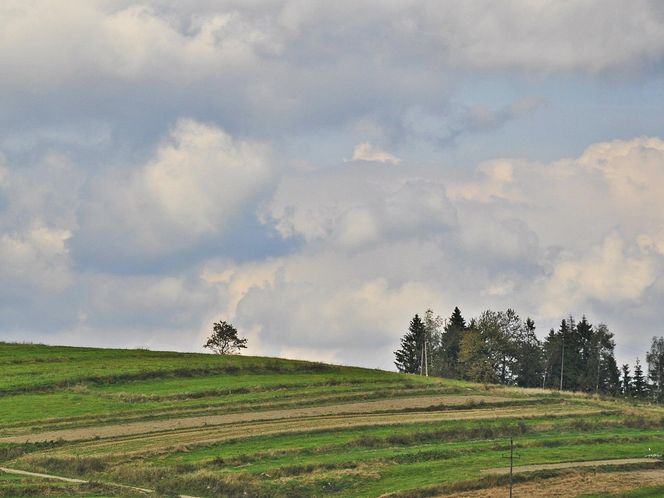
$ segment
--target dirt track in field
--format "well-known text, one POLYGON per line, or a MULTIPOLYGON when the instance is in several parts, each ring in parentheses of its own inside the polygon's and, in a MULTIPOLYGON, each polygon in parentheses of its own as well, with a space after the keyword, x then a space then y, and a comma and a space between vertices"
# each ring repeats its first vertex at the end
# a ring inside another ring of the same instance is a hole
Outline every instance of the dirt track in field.
MULTIPOLYGON (((567 474, 563 476, 520 483, 515 484, 513 488, 513 498, 568 498, 593 493, 619 493, 641 488, 664 485, 664 470, 654 469, 628 472, 613 472, 597 474, 588 472, 567 474)), ((479 498, 507 496, 508 488, 505 486, 444 495, 439 495, 439 498, 445 497, 466 498, 479 498)))
MULTIPOLYGON (((531 472, 545 470, 552 470, 583 467, 593 467, 609 465, 622 465, 644 463, 651 463, 658 460, 651 458, 627 458, 625 459, 615 459, 599 460, 575 462, 570 462, 517 466, 513 467, 513 473, 531 472)), ((485 469, 481 473, 490 474, 508 474, 510 469, 507 467, 485 469)))
MULTIPOLYGON (((63 481, 65 482, 79 484, 88 484, 90 481, 48 474, 25 471, 3 467, 0 467, 0 472, 28 477, 34 477, 43 479, 63 481)), ((120 488, 127 490, 139 492, 142 497, 145 494, 152 494, 156 492, 153 490, 139 487, 107 482, 102 484, 120 488)), ((198 498, 188 495, 179 495, 179 498, 198 498)))
MULTIPOLYGON (((428 423, 444 420, 472 420, 544 416, 544 410, 525 412, 517 409, 502 409, 466 410, 458 412, 426 412, 383 414, 363 414, 292 419, 258 422, 248 422, 228 425, 201 427, 145 434, 125 435, 105 439, 80 441, 73 446, 69 445, 64 448, 65 453, 73 451, 80 455, 99 455, 120 454, 124 456, 171 449, 189 445, 212 444, 235 439, 280 434, 291 434, 319 430, 349 429, 356 427, 385 426, 397 424, 428 423)), ((590 411, 571 411, 561 406, 560 414, 569 415, 594 413, 590 411)), ((59 447, 45 452, 56 454, 60 452, 59 447)))
MULTIPOLYGON (((101 438, 106 438, 205 427, 256 421, 266 421, 284 419, 294 419, 346 414, 355 414, 396 411, 406 409, 425 409, 433 406, 444 405, 454 406, 472 402, 497 403, 516 399, 494 396, 451 396, 439 395, 372 401, 345 403, 333 405, 262 411, 234 413, 222 415, 212 415, 118 424, 15 435, 0 438, 0 442, 11 443, 38 442, 59 440, 72 441, 101 438)), ((453 412, 437 412, 441 413, 455 413, 453 412)))

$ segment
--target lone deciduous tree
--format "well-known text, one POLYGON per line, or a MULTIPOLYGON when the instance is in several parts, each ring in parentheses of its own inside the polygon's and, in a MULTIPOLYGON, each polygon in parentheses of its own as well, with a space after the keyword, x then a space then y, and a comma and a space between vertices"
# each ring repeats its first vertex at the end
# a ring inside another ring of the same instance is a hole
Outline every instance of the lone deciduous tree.
POLYGON ((213 332, 204 345, 205 348, 208 348, 218 354, 239 354, 241 349, 246 348, 247 338, 239 338, 237 329, 232 325, 224 321, 220 321, 213 324, 213 332))

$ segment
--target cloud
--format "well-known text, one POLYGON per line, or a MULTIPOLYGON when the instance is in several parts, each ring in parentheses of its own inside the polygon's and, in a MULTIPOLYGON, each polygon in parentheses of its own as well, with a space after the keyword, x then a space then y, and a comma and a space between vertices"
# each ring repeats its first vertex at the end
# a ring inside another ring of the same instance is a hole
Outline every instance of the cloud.
POLYGON ((86 242, 99 241, 105 251, 113 251, 111 257, 167 254, 194 247, 203 240, 225 236, 243 215, 254 211, 259 197, 269 185, 273 174, 269 146, 253 141, 235 139, 217 127, 190 120, 180 120, 166 139, 159 144, 152 157, 125 177, 117 178, 102 177, 97 181, 92 197, 86 205, 83 214, 81 236, 86 242))
POLYGON ((664 52, 664 12, 656 2, 614 0, 574 2, 468 0, 444 6, 434 0, 307 2, 298 1, 214 2, 4 0, 0 5, 0 65, 6 69, 0 82, 0 246, 0 319, 3 336, 42 340, 52 337, 85 344, 134 344, 197 349, 212 320, 231 316, 251 338, 252 351, 362 363, 366 349, 375 351, 370 363, 390 367, 392 350, 412 314, 430 306, 442 313, 459 304, 466 315, 511 306, 546 325, 559 314, 588 312, 628 332, 630 319, 643 325, 643 336, 658 332, 664 288, 664 206, 659 186, 664 183, 664 141, 651 135, 662 128, 653 102, 659 102, 664 52), (339 164, 338 158, 352 149, 352 160, 339 164))
POLYGON ((240 4, 233 2, 202 3, 165 6, 160 2, 146 0, 138 3, 71 0, 65 7, 51 0, 26 3, 19 0, 6 0, 0 11, 2 57, 14 69, 12 79, 36 79, 48 75, 58 80, 69 79, 84 72, 122 79, 153 77, 157 72, 173 81, 186 82, 227 71, 250 71, 259 62, 310 63, 315 53, 320 63, 354 56, 348 49, 350 43, 361 58, 372 50, 387 58, 419 61, 437 52, 439 61, 453 66, 554 71, 576 69, 592 71, 638 67, 660 61, 664 50, 664 30, 661 24, 662 12, 655 3, 644 0, 632 2, 627 6, 617 0, 608 2, 564 3, 516 0, 495 4, 474 0, 440 9, 438 2, 421 0, 396 4, 372 1, 308 5, 295 1, 284 1, 240 4), (20 57, 28 57, 34 64, 20 64, 20 57))
POLYGON ((420 33, 431 37, 431 43, 443 46, 451 64, 492 69, 514 68, 541 71, 581 70, 591 72, 616 69, 637 68, 661 62, 664 35, 661 24, 662 12, 655 3, 645 0, 632 3, 628 7, 619 2, 601 2, 567 3, 540 1, 516 0, 497 4, 481 1, 464 2, 451 9, 438 9, 434 2, 421 9, 414 9, 413 15, 403 20, 399 25, 406 33, 416 35, 420 33))
POLYGON ((290 133, 349 126, 360 120, 374 120, 397 141, 404 127, 413 127, 425 117, 435 128, 424 130, 446 146, 460 134, 492 130, 530 113, 540 101, 523 95, 491 102, 455 101, 458 90, 479 79, 499 78, 512 71, 537 77, 552 73, 609 74, 634 78, 661 69, 664 52, 664 31, 661 11, 654 2, 636 1, 626 5, 618 0, 583 2, 535 2, 516 0, 496 4, 473 0, 440 8, 438 1, 418 0, 396 3, 373 1, 304 4, 295 0, 268 2, 198 2, 167 5, 158 1, 122 2, 71 0, 67 2, 6 0, 0 8, 0 63, 6 70, 0 86, 7 99, 8 122, 27 121, 26 108, 46 119, 93 121, 101 116, 117 125, 127 141, 151 138, 163 131, 161 124, 189 115, 204 121, 214 120, 227 131, 261 137, 289 137, 290 133))
POLYGON ((206 271, 208 281, 228 290, 227 299, 232 304, 224 313, 252 338, 251 352, 272 355, 301 354, 305 357, 347 362, 367 362, 361 359, 368 348, 381 353, 373 359, 373 366, 391 364, 387 351, 398 336, 402 323, 409 320, 412 309, 424 303, 434 303, 440 300, 439 292, 427 282, 410 282, 402 276, 407 272, 397 269, 379 278, 375 271, 399 255, 407 255, 415 246, 390 248, 388 253, 376 260, 377 252, 361 253, 341 259, 332 251, 293 254, 260 264, 234 265, 228 262, 211 266, 206 271), (365 264, 365 271, 357 270, 365 264))
MULTIPOLYGON (((474 175, 463 181, 447 182, 441 169, 402 164, 388 169, 377 166, 360 170, 346 166, 335 169, 285 175, 263 217, 264 223, 272 223, 283 237, 299 237, 304 241, 299 251, 272 261, 267 275, 261 272, 258 285, 236 275, 228 279, 249 282, 234 300, 235 318, 254 331, 261 346, 276 353, 275 342, 290 352, 301 346, 320 357, 331 352, 341 361, 372 345, 380 349, 381 364, 389 367, 391 332, 374 330, 372 320, 403 328, 407 325, 407 308, 412 304, 411 315, 430 306, 443 311, 457 304, 472 315, 486 308, 513 307, 532 316, 541 324, 555 323, 562 315, 584 313, 616 325, 618 335, 626 320, 618 312, 637 308, 640 319, 659 315, 657 282, 664 278, 664 261, 659 250, 664 219, 657 179, 664 169, 664 147, 658 138, 640 137, 629 140, 598 143, 588 147, 581 155, 544 164, 522 160, 500 159, 479 163, 474 175), (361 313, 365 306, 377 313, 367 320, 361 313)), ((244 275, 240 267, 226 274, 244 275)))
POLYGON ((652 257, 637 250, 629 251, 622 237, 616 233, 611 233, 597 246, 590 248, 578 258, 564 256, 555 264, 552 274, 546 280, 543 299, 541 306, 543 311, 550 316, 562 316, 567 310, 572 309, 582 302, 588 305, 590 301, 598 301, 609 304, 615 304, 625 301, 637 301, 654 281, 662 270, 652 257))
POLYGON ((4 293, 26 297, 35 292, 57 292, 66 289, 74 279, 70 249, 70 240, 77 225, 75 216, 76 202, 81 182, 80 174, 67 158, 56 154, 46 154, 31 165, 18 167, 0 156, 0 261, 0 283, 5 289, 4 293))
POLYGON ((371 169, 358 170, 348 165, 340 170, 306 173, 284 177, 262 216, 264 222, 271 222, 283 237, 299 236, 310 242, 332 243, 349 249, 387 240, 408 237, 425 237, 430 233, 448 230, 456 225, 456 211, 447 198, 444 184, 437 180, 414 176, 405 169, 386 171, 371 169))
MULTIPOLYGON (((437 165, 403 162, 389 167, 373 162, 307 170, 275 168, 269 145, 233 137, 216 126, 182 119, 128 175, 109 176, 105 170, 81 182, 81 169, 60 155, 46 154, 21 170, 5 160, 0 176, 1 218, 0 255, 11 263, 0 272, 3 282, 16 288, 3 297, 28 297, 56 325, 50 337, 107 345, 124 339, 132 344, 198 349, 213 320, 230 319, 251 339, 251 353, 293 355, 390 368, 393 347, 413 314, 430 307, 442 313, 458 304, 469 317, 485 309, 513 307, 545 326, 570 312, 600 317, 620 333, 627 316, 637 316, 645 323, 657 323, 664 273, 662 200, 657 187, 664 168, 664 141, 648 136, 593 144, 578 156, 545 163, 501 158, 479 163, 474 172, 450 178, 449 171, 437 165), (264 231, 294 242, 285 253, 270 253, 243 261, 205 245, 205 240, 220 241, 258 215, 264 231), (94 258, 142 257, 168 261, 169 252, 192 251, 189 264, 158 269, 154 274, 116 271, 103 265, 83 272, 78 269, 81 245, 109 248, 94 258), (116 337, 106 334, 114 330, 127 330, 116 337), (370 362, 363 352, 373 350, 370 362)), ((2 307, 6 322, 25 328, 31 320, 2 307)), ((34 330, 45 330, 42 322, 34 330)))
POLYGON ((354 147, 353 152, 352 160, 357 161, 375 161, 377 162, 398 164, 401 160, 397 157, 378 148, 369 143, 364 143, 358 144, 354 147))
POLYGON ((6 233, 0 234, 0 259, 2 263, 0 270, 0 281, 7 285, 27 285, 41 289, 53 291, 61 290, 72 282, 71 267, 67 242, 72 235, 69 231, 43 227, 35 227, 20 233, 6 233))
POLYGON ((527 116, 535 111, 542 104, 539 99, 527 97, 497 108, 492 108, 485 105, 463 105, 452 101, 442 109, 413 106, 406 109, 401 118, 401 132, 443 146, 454 145, 463 137, 475 134, 485 134, 499 129, 508 123, 527 116))

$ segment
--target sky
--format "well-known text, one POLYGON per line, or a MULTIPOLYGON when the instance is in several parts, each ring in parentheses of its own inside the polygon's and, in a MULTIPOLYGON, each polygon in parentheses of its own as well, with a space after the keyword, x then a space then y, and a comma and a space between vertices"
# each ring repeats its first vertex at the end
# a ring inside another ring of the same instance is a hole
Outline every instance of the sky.
POLYGON ((248 353, 393 369, 393 353, 412 316, 429 308, 446 317, 458 305, 466 318, 510 307, 534 319, 541 338, 568 314, 607 324, 616 337, 618 361, 643 360, 652 335, 664 335, 664 5, 660 1, 587 0, 351 0, 192 0, 185 2, 146 0, 2 0, 0 10, 0 340, 58 344, 200 351, 214 321, 229 320, 249 341, 248 353))

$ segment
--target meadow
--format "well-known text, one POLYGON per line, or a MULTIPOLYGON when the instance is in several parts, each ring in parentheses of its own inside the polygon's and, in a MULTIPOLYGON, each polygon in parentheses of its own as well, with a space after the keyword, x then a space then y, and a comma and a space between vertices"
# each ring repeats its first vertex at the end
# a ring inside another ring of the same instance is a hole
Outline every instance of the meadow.
POLYGON ((515 442, 514 496, 664 496, 664 478, 659 456, 664 452, 664 410, 656 406, 574 393, 484 385, 367 369, 270 358, 129 350, 98 349, 0 343, 0 468, 0 496, 240 496, 263 497, 336 496, 343 497, 508 496, 509 439, 515 442), (44 474, 62 479, 8 472, 21 471, 44 474))

